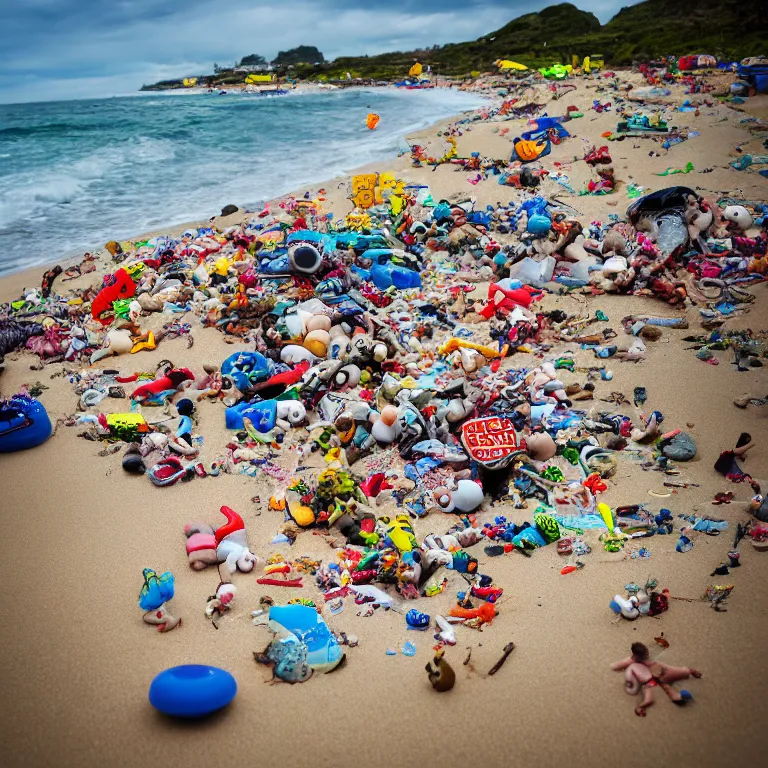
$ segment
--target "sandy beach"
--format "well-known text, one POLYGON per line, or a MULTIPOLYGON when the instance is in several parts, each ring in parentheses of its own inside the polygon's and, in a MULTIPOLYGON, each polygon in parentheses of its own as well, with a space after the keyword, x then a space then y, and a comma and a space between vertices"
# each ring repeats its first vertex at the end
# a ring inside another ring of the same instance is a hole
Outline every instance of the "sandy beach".
MULTIPOLYGON (((0 572, 10 605, 2 629, 0 748, 4 766, 128 767, 159 763, 192 767, 248 761, 269 766, 376 766, 417 761, 442 766, 525 764, 540 766, 722 766, 760 758, 763 734, 762 705, 768 678, 760 653, 768 626, 768 555, 742 543, 741 567, 724 577, 709 577, 731 548, 737 522, 748 521, 749 484, 732 484, 713 470, 714 461, 747 430, 758 442, 743 466, 768 489, 768 406, 737 409, 732 400, 743 394, 768 396, 765 368, 737 371, 729 351, 715 352, 719 366, 700 361, 682 337, 703 334, 698 306, 676 309, 653 297, 547 292, 540 308, 592 316, 600 309, 622 339, 622 317, 641 313, 689 319, 689 330, 664 328, 641 362, 605 361, 614 379, 596 382, 595 400, 580 405, 598 412, 612 392, 623 393, 631 403, 617 409, 636 419, 631 393, 636 386, 647 387, 648 406, 665 414, 664 428, 686 430, 696 441, 697 457, 678 466, 689 488, 665 488, 663 472, 647 471, 625 453, 601 500, 614 507, 642 503, 655 512, 665 506, 675 515, 675 533, 641 540, 649 559, 605 551, 595 530, 583 535, 592 550, 577 573, 560 575, 563 560, 552 545, 523 556, 487 557, 479 544, 471 552, 504 593, 497 618, 480 632, 459 625, 456 644, 445 652, 458 677, 452 692, 435 694, 423 669, 434 653, 432 634, 407 631, 402 615, 380 609, 367 618, 349 597, 339 615, 322 614, 331 628, 358 636, 343 668, 300 685, 270 684, 270 672, 252 658, 270 642, 271 632, 250 622, 261 597, 323 599, 310 577, 302 590, 259 586, 252 574, 236 574, 237 602, 215 630, 202 613, 217 578, 188 568, 183 531, 186 521, 200 519, 217 524, 221 504, 237 510, 245 520, 252 549, 259 555, 334 557, 326 539, 303 530, 294 546, 269 544, 284 520, 266 504, 280 484, 267 476, 221 475, 161 488, 121 470, 121 454, 98 455, 104 444, 78 438, 81 427, 59 426, 51 440, 30 451, 0 455, 1 517, 8 541, 0 572), (212 664, 230 670, 238 682, 238 697, 227 709, 204 721, 178 722, 161 716, 147 704, 147 688, 160 670, 186 663, 212 664), (695 701, 676 708, 659 692, 646 718, 636 718, 621 675, 608 669, 636 641, 645 642, 659 661, 697 667, 704 678, 687 682, 695 701), (143 624, 136 601, 145 567, 172 571, 177 581, 173 607, 183 626, 164 635, 143 624), (617 619, 608 604, 630 582, 643 583, 651 575, 676 598, 659 618, 617 619), (675 552, 680 514, 714 515, 730 523, 720 536, 695 535, 691 552, 675 552), (699 600, 708 584, 735 584, 724 613, 699 600), (498 675, 486 674, 511 640, 516 648, 498 675), (384 653, 410 640, 418 647, 414 658, 384 653), (734 492, 730 505, 711 506, 716 492, 734 492), (670 645, 664 650, 653 639, 663 635, 670 645)), ((609 142, 618 188, 609 196, 579 196, 546 179, 540 192, 568 203, 584 226, 625 213, 629 183, 650 192, 680 183, 714 199, 728 195, 748 200, 766 200, 767 179, 730 168, 738 143, 745 152, 765 152, 743 119, 766 114, 766 97, 755 97, 737 109, 722 103, 674 114, 674 125, 699 134, 666 150, 644 138, 609 142), (690 162, 696 170, 684 175, 657 175, 690 162)), ((555 116, 574 104, 585 116, 565 124, 571 134, 540 165, 567 175, 574 191, 594 176, 580 157, 617 125, 616 112, 593 112, 592 100, 613 101, 595 78, 541 110, 555 116)), ((187 315, 194 339, 164 339, 153 351, 103 360, 95 365, 128 373, 153 370, 163 359, 197 370, 248 347, 187 315)), ((524 198, 523 191, 497 185, 496 176, 469 185, 470 173, 451 165, 415 168, 405 155, 364 170, 390 171, 411 184, 428 185, 434 200, 476 198, 476 209, 524 198)), ((0 395, 6 397, 38 381, 46 387, 40 398, 54 421, 76 412, 77 397, 63 372, 84 367, 57 363, 33 370, 37 356, 13 351, 0 374, 0 395)), ((457 154, 507 159, 526 119, 458 123, 457 154)), ((204 436, 200 459, 210 463, 229 441, 220 401, 204 401, 198 405, 195 433, 204 436)), ((768 330, 768 290, 762 282, 747 312, 726 319, 725 329, 768 330)), ((466 583, 449 571, 446 592, 406 605, 434 615, 447 612, 466 583)), ((325 189, 323 208, 341 218, 351 211, 344 178, 311 187, 325 189)), ((16 300, 22 289, 39 286, 41 268, 0 278, 0 301, 16 300)), ((439 157, 452 120, 406 138, 439 157)), ((447 531, 456 517, 434 512, 413 522, 417 538, 447 531)), ((522 523, 533 511, 486 503, 477 514, 481 524, 501 514, 522 523)), ((56 287, 60 293, 98 283, 111 264, 102 254, 97 271, 56 287)), ((549 355, 570 353, 580 368, 596 365, 593 353, 574 343, 558 345, 549 355)), ((128 400, 105 399, 92 412, 127 412, 128 400)), ((537 357, 518 352, 504 364, 519 369, 539 364, 537 357)), ((669 105, 703 98, 674 85, 669 105)), ((221 231, 251 216, 240 213, 213 221, 221 231)), ((585 381, 583 373, 563 371, 563 384, 585 381)), ((144 317, 141 328, 158 328, 167 317, 144 317)), ((377 472, 376 452, 355 469, 377 472)), ((376 508, 377 516, 399 512, 391 501, 376 508)), ((146 418, 160 416, 161 409, 144 409, 146 418)), ((324 461, 313 456, 308 463, 319 470, 324 461)), ((534 96, 550 98, 544 84, 534 96)), ((488 330, 472 327, 485 342, 488 330)))

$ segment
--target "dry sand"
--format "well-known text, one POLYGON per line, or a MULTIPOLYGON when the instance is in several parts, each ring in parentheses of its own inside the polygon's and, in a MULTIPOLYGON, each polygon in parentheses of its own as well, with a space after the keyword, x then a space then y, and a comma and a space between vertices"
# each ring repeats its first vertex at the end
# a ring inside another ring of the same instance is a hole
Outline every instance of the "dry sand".
MULTIPOLYGON (((609 361, 615 379, 597 384, 599 397, 647 386, 649 406, 666 414, 665 426, 686 428, 698 443, 698 457, 680 468, 698 486, 656 499, 648 491, 664 492, 662 475, 623 460, 604 497, 611 506, 641 502, 678 513, 713 513, 729 520, 732 529, 719 537, 698 536, 690 553, 675 553, 676 535, 642 540, 653 555, 645 561, 605 552, 594 537, 582 571, 563 577, 554 546, 536 552, 529 560, 515 555, 489 559, 475 546, 482 567, 505 591, 498 618, 481 633, 461 627, 447 657, 458 674, 453 692, 434 694, 423 671, 433 644, 431 635, 406 631, 402 615, 380 611, 363 619, 351 599, 329 625, 360 637, 344 669, 297 686, 268 684, 269 671, 253 663, 252 652, 266 646, 270 633, 251 624, 250 612, 264 593, 281 600, 300 594, 318 597, 317 589, 290 590, 257 586, 253 575, 236 575, 239 598, 216 632, 202 613, 217 580, 213 571, 193 572, 187 566, 182 529, 190 518, 219 523, 218 507, 225 503, 243 514, 254 551, 263 556, 274 550, 268 543, 281 524, 281 515, 265 508, 272 481, 225 475, 161 489, 120 469, 120 456, 98 457, 101 445, 76 438, 77 428, 60 427, 54 438, 33 451, 0 456, 1 517, 7 543, 0 570, 8 605, 2 627, 0 763, 9 766, 203 766, 245 763, 269 766, 384 766, 394 762, 449 766, 522 764, 590 766, 733 765, 762 754, 764 693, 768 682, 761 655, 768 627, 768 556, 742 545, 742 566, 727 577, 708 577, 730 548, 736 521, 745 519, 749 487, 729 485, 712 471, 713 460, 745 429, 759 440, 745 467, 768 482, 768 407, 739 411, 731 401, 741 393, 768 394, 765 368, 739 374, 725 352, 718 367, 699 362, 680 337, 699 332, 696 309, 689 309, 690 331, 666 330, 641 364, 609 361), (230 669, 239 683, 238 697, 228 709, 205 722, 179 723, 160 717, 147 703, 147 687, 160 670, 183 663, 207 663, 230 669), (660 693, 645 719, 636 718, 621 675, 607 669, 636 639, 647 643, 660 660, 701 668, 704 678, 686 685, 696 697, 692 706, 677 709, 660 693), (675 601, 661 618, 616 622, 607 604, 628 581, 642 582, 651 574, 675 596, 698 598, 708 583, 735 583, 726 613, 714 613, 706 603, 675 601), (143 623, 136 603, 143 566, 172 571, 177 576, 173 612, 183 618, 182 628, 163 636, 143 623), (510 640, 517 648, 497 676, 485 674, 510 640), (417 644, 416 658, 385 656, 387 647, 401 648, 406 639, 417 644), (729 506, 711 507, 710 499, 721 490, 734 490, 737 499, 729 506), (662 653, 652 640, 663 632, 671 647, 662 653), (471 646, 471 665, 461 665, 471 646)), ((745 197, 765 198, 766 179, 725 168, 733 144, 748 137, 735 111, 719 106, 679 115, 677 122, 702 132, 658 159, 647 157, 656 142, 627 140, 610 146, 619 180, 641 184, 649 191, 678 182, 714 193, 741 188, 745 197), (650 174, 690 162, 714 172, 661 179, 650 174)), ((125 372, 153 368, 162 359, 198 368, 207 361, 219 363, 234 350, 217 332, 194 325, 195 346, 187 350, 185 340, 163 341, 156 351, 103 363, 125 372)), ((6 396, 38 380, 49 387, 41 397, 53 418, 73 412, 77 398, 55 365, 31 372, 33 357, 13 353, 0 377, 0 392, 6 396)), ((600 133, 615 126, 615 116, 587 111, 595 92, 586 87, 550 107, 553 115, 572 102, 585 110, 585 117, 567 126, 576 134, 545 159, 544 167, 582 155, 581 136, 597 143, 600 133)), ((472 188, 464 173, 445 168, 402 171, 409 180, 429 184, 434 195, 475 196, 481 204, 520 198, 491 179, 472 188)), ((544 308, 603 310, 621 337, 620 318, 633 312, 676 314, 658 301, 631 297, 563 298, 549 295, 544 308)), ((476 125, 458 139, 460 155, 475 150, 492 157, 507 157, 519 122, 502 138, 491 125, 476 125)), ((203 403, 196 432, 204 436, 203 460, 210 461, 227 442, 220 403, 203 403)), ((622 187, 613 196, 569 198, 585 222, 622 212, 628 201, 622 187)), ((768 292, 763 284, 751 312, 728 321, 726 328, 768 329, 768 292)), ((324 540, 305 531, 286 556, 332 554, 324 540)), ((444 595, 414 604, 431 615, 446 610, 463 581, 454 574, 444 595)), ((0 281, 0 299, 15 297, 20 286, 37 284, 38 276, 15 275, 0 281)), ((446 531, 454 519, 434 513, 416 524, 417 534, 446 531)), ((531 514, 497 506, 480 519, 502 513, 520 522, 531 514)), ((587 176, 584 162, 567 171, 577 190, 587 176)), ((334 184, 328 183, 329 209, 344 211, 334 184)), ((592 355, 577 351, 577 362, 592 365, 592 355)), ((511 364, 526 367, 532 359, 518 354, 511 364)), ((403 159, 377 169, 407 167, 403 159)), ((125 401, 103 401, 120 411, 125 401)), ((566 383, 584 378, 566 373, 566 383)))

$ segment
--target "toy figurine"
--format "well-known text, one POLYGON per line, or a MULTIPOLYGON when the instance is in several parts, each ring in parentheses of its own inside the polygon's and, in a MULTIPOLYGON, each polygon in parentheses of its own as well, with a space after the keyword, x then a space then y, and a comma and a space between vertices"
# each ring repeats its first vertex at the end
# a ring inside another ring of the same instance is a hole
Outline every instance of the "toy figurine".
POLYGON ((245 426, 245 419, 249 419, 256 431, 262 434, 267 434, 276 427, 286 433, 291 427, 300 425, 306 417, 306 410, 303 404, 297 400, 289 400, 264 400, 251 403, 245 401, 226 409, 225 414, 226 429, 242 430, 245 426))
POLYGON ((220 511, 227 519, 227 523, 214 531, 212 527, 204 523, 192 523, 185 526, 185 534, 187 538, 186 548, 191 568, 201 570, 211 564, 218 564, 222 582, 228 582, 234 571, 250 572, 258 560, 257 556, 249 550, 244 522, 241 516, 229 507, 223 505, 220 511))
POLYGON ((296 587, 303 587, 303 582, 301 576, 295 577, 294 570, 291 563, 287 561, 279 554, 273 554, 267 561, 265 565, 265 577, 257 579, 257 583, 262 585, 296 587))
POLYGON ((214 627, 218 630, 217 619, 232 608, 231 604, 237 593, 236 587, 230 582, 222 582, 218 587, 216 593, 208 598, 206 605, 205 612, 206 617, 211 620, 214 627))
POLYGON ((454 687, 455 681, 455 672, 444 658, 444 649, 440 648, 436 653, 432 661, 425 666, 429 680, 434 690, 441 692, 445 692, 450 690, 454 687))
POLYGON ((154 569, 145 568, 143 571, 144 581, 138 601, 139 606, 144 612, 143 619, 145 623, 158 626, 158 632, 168 632, 180 625, 182 619, 172 616, 165 604, 174 598, 174 577, 170 572, 166 572, 159 576, 154 569))

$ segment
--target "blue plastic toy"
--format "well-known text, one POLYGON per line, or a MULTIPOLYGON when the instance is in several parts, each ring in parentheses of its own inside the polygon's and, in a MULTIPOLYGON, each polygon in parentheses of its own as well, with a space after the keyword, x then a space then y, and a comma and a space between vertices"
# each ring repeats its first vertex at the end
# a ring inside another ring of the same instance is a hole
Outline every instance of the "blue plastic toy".
POLYGON ((372 260, 373 263, 369 271, 370 279, 379 290, 386 290, 391 287, 400 289, 417 288, 421 287, 421 279, 418 273, 405 267, 397 265, 392 262, 392 256, 395 255, 393 249, 368 249, 362 254, 362 258, 372 260))
POLYGON ((430 620, 430 616, 415 609, 411 609, 407 612, 405 617, 408 629, 420 630, 422 631, 428 629, 430 620))
POLYGON ((247 351, 233 354, 224 361, 221 368, 222 374, 230 377, 239 390, 247 391, 251 385, 268 379, 274 372, 274 363, 258 352, 247 351))
POLYGON ((146 567, 143 571, 144 583, 141 589, 138 602, 139 607, 144 611, 151 611, 159 609, 163 604, 173 599, 175 591, 174 584, 175 586, 174 578, 171 572, 166 572, 159 574, 154 570, 146 567))
POLYGON ((530 233, 536 236, 544 236, 549 233, 551 226, 551 220, 545 215, 538 213, 534 213, 529 216, 526 229, 530 233))
POLYGON ((520 531, 512 540, 513 544, 519 547, 524 546, 524 541, 536 547, 541 547, 546 546, 547 542, 535 527, 531 526, 520 531))
POLYGON ((234 698, 237 692, 237 684, 233 676, 225 670, 207 665, 181 665, 166 670, 157 675, 151 683, 149 691, 149 701, 154 708, 166 715, 183 718, 199 718, 204 717, 227 706, 234 698))
POLYGON ((547 201, 539 195, 522 203, 518 212, 526 211, 528 218, 526 230, 535 236, 543 236, 547 235, 551 228, 551 218, 549 214, 547 201))
POLYGON ((232 430, 242 430, 244 427, 243 418, 249 418, 258 432, 268 433, 275 426, 277 415, 277 402, 273 400, 266 400, 254 403, 242 402, 225 410, 225 418, 226 428, 232 430))

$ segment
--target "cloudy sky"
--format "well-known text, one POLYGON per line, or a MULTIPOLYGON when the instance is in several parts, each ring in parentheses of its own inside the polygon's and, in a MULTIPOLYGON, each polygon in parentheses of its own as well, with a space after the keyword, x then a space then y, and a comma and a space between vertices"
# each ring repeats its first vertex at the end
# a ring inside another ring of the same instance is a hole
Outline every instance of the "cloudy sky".
MULTIPOLYGON (((544 0, 313 0, 167 0, 18 0, 5 3, 0 26, 0 103, 109 96, 134 92, 144 83, 211 71, 212 63, 229 64, 249 53, 260 53, 270 60, 279 51, 303 44, 317 46, 328 59, 343 55, 371 54, 474 39, 495 30, 517 16, 553 4, 544 0)), ((622 6, 637 0, 586 0, 574 3, 606 22, 622 6)))

